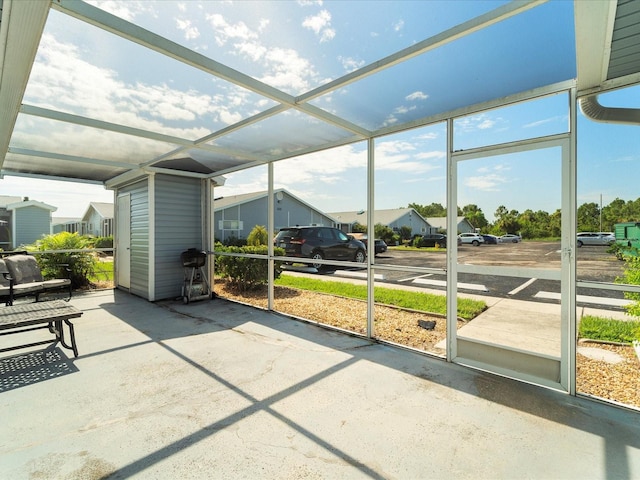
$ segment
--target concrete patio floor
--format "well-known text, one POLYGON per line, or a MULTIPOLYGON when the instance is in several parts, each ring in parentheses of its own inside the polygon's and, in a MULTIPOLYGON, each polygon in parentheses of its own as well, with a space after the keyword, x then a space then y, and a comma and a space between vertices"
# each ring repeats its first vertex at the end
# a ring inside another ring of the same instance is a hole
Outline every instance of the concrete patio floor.
MULTIPOLYGON (((183 305, 180 301, 152 303, 120 291, 107 290, 74 296, 71 302, 85 314, 75 322, 80 356, 75 360, 70 351, 57 346, 24 352, 0 354, 0 479, 180 478, 269 479, 426 479, 467 478, 640 479, 640 414, 468 369, 413 352, 371 342, 220 299, 183 305)), ((0 336, 0 347, 25 338, 0 336)))

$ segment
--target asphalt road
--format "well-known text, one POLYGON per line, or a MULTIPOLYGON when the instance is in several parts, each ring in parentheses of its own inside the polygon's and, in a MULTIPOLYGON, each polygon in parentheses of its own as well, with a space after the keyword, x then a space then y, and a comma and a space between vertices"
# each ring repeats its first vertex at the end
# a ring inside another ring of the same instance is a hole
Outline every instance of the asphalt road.
MULTIPOLYGON (((539 268, 560 269, 560 242, 522 242, 524 243, 473 246, 465 245, 458 247, 458 263, 463 264, 539 268)), ((560 303, 560 281, 487 275, 458 273, 458 288, 460 292, 531 301, 551 303, 560 303)), ((383 277, 378 281, 416 286, 444 291, 446 278, 445 268, 447 255, 443 252, 392 249, 376 257, 375 263, 380 265, 414 267, 438 268, 443 270, 443 274, 386 270, 379 270, 375 273, 383 277)), ((576 249, 577 269, 577 279, 583 281, 612 282, 623 273, 624 263, 608 252, 608 248, 599 246, 585 246, 576 249)), ((621 302, 625 302, 622 292, 605 289, 583 288, 579 287, 577 291, 577 305, 604 309, 621 310, 621 302)), ((347 271, 338 270, 334 273, 326 273, 326 275, 349 275, 347 271)))

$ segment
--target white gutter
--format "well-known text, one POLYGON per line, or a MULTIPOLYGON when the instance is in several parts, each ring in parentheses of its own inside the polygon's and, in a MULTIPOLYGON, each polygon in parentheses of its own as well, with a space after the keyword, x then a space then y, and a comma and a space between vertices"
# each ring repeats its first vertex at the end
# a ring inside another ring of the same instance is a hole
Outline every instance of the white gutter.
POLYGON ((589 95, 591 96, 582 97, 579 102, 580 108, 583 114, 590 119, 598 122, 609 123, 633 125, 640 125, 640 109, 630 108, 605 107, 600 104, 598 100, 598 95, 589 95))

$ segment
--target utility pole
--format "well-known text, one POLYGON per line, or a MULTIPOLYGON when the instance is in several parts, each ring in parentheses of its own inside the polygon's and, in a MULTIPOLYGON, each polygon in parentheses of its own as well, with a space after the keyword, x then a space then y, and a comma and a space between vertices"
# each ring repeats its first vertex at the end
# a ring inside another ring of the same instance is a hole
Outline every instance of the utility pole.
POLYGON ((600 194, 600 208, 599 212, 600 222, 600 227, 599 231, 602 232, 602 194, 600 194))

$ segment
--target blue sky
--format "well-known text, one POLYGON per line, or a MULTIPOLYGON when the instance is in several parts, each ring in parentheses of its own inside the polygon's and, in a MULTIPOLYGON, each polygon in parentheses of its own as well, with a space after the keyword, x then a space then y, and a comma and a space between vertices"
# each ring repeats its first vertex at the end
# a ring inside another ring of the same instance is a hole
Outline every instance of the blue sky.
MULTIPOLYGON (((274 2, 235 2, 161 1, 95 2, 96 5, 291 94, 302 93, 505 3, 469 1, 443 2, 351 2, 302 0, 274 2)), ((25 97, 27 103, 194 139, 268 108, 272 104, 257 95, 160 56, 52 10, 25 97)), ((452 97, 463 103, 473 101, 473 89, 465 88, 466 82, 482 77, 482 55, 463 65, 454 53, 465 46, 463 42, 421 59, 409 61, 402 67, 407 76, 425 81, 408 82, 408 90, 395 92, 390 78, 363 82, 314 100, 314 104, 374 129, 423 115, 452 97), (446 69, 457 73, 458 84, 440 85, 430 69, 446 69), (366 106, 367 115, 358 114, 366 106), (378 95, 383 86, 386 96, 378 95)), ((446 203, 444 124, 437 124, 376 140, 376 208, 396 208, 410 204, 446 203)), ((499 204, 520 211, 527 209, 553 211, 559 207, 559 163, 552 152, 467 162, 459 165, 459 205, 478 204, 490 219, 499 204)), ((578 128, 578 203, 636 199, 640 192, 629 178, 639 178, 640 152, 638 127, 597 124, 580 117, 578 128)), ((366 208, 366 145, 361 143, 275 163, 275 188, 284 188, 326 212, 366 208)), ((566 96, 556 96, 522 106, 499 109, 456 121, 455 148, 464 148, 567 131, 566 96)), ((112 193, 99 186, 75 183, 44 181, 7 176, 0 181, 0 195, 24 196, 59 207, 54 216, 81 216, 90 201, 112 201, 112 193)), ((152 155, 166 152, 166 146, 137 140, 112 142, 104 135, 94 138, 88 130, 72 137, 73 129, 51 130, 47 144, 37 148, 56 151, 58 145, 68 145, 71 137, 83 139, 73 146, 77 155, 88 154, 97 147, 111 160, 122 159, 141 149, 152 155)), ((545 22, 544 44, 565 44, 573 32, 566 25, 571 16, 571 2, 555 1, 550 7, 558 10, 552 19, 534 15, 527 22, 545 22)), ((229 195, 267 189, 265 166, 228 176, 227 184, 215 195, 229 195)), ((491 72, 497 79, 505 68, 510 75, 529 76, 530 45, 519 45, 491 72)), ((602 104, 640 107, 640 87, 603 95, 602 104)), ((32 147, 29 128, 46 128, 46 123, 20 121, 14 145, 32 147)), ((499 48, 488 35, 478 50, 499 48)), ((517 23, 495 27, 499 29, 518 29, 517 23)), ((555 67, 563 76, 574 67, 555 67)))

